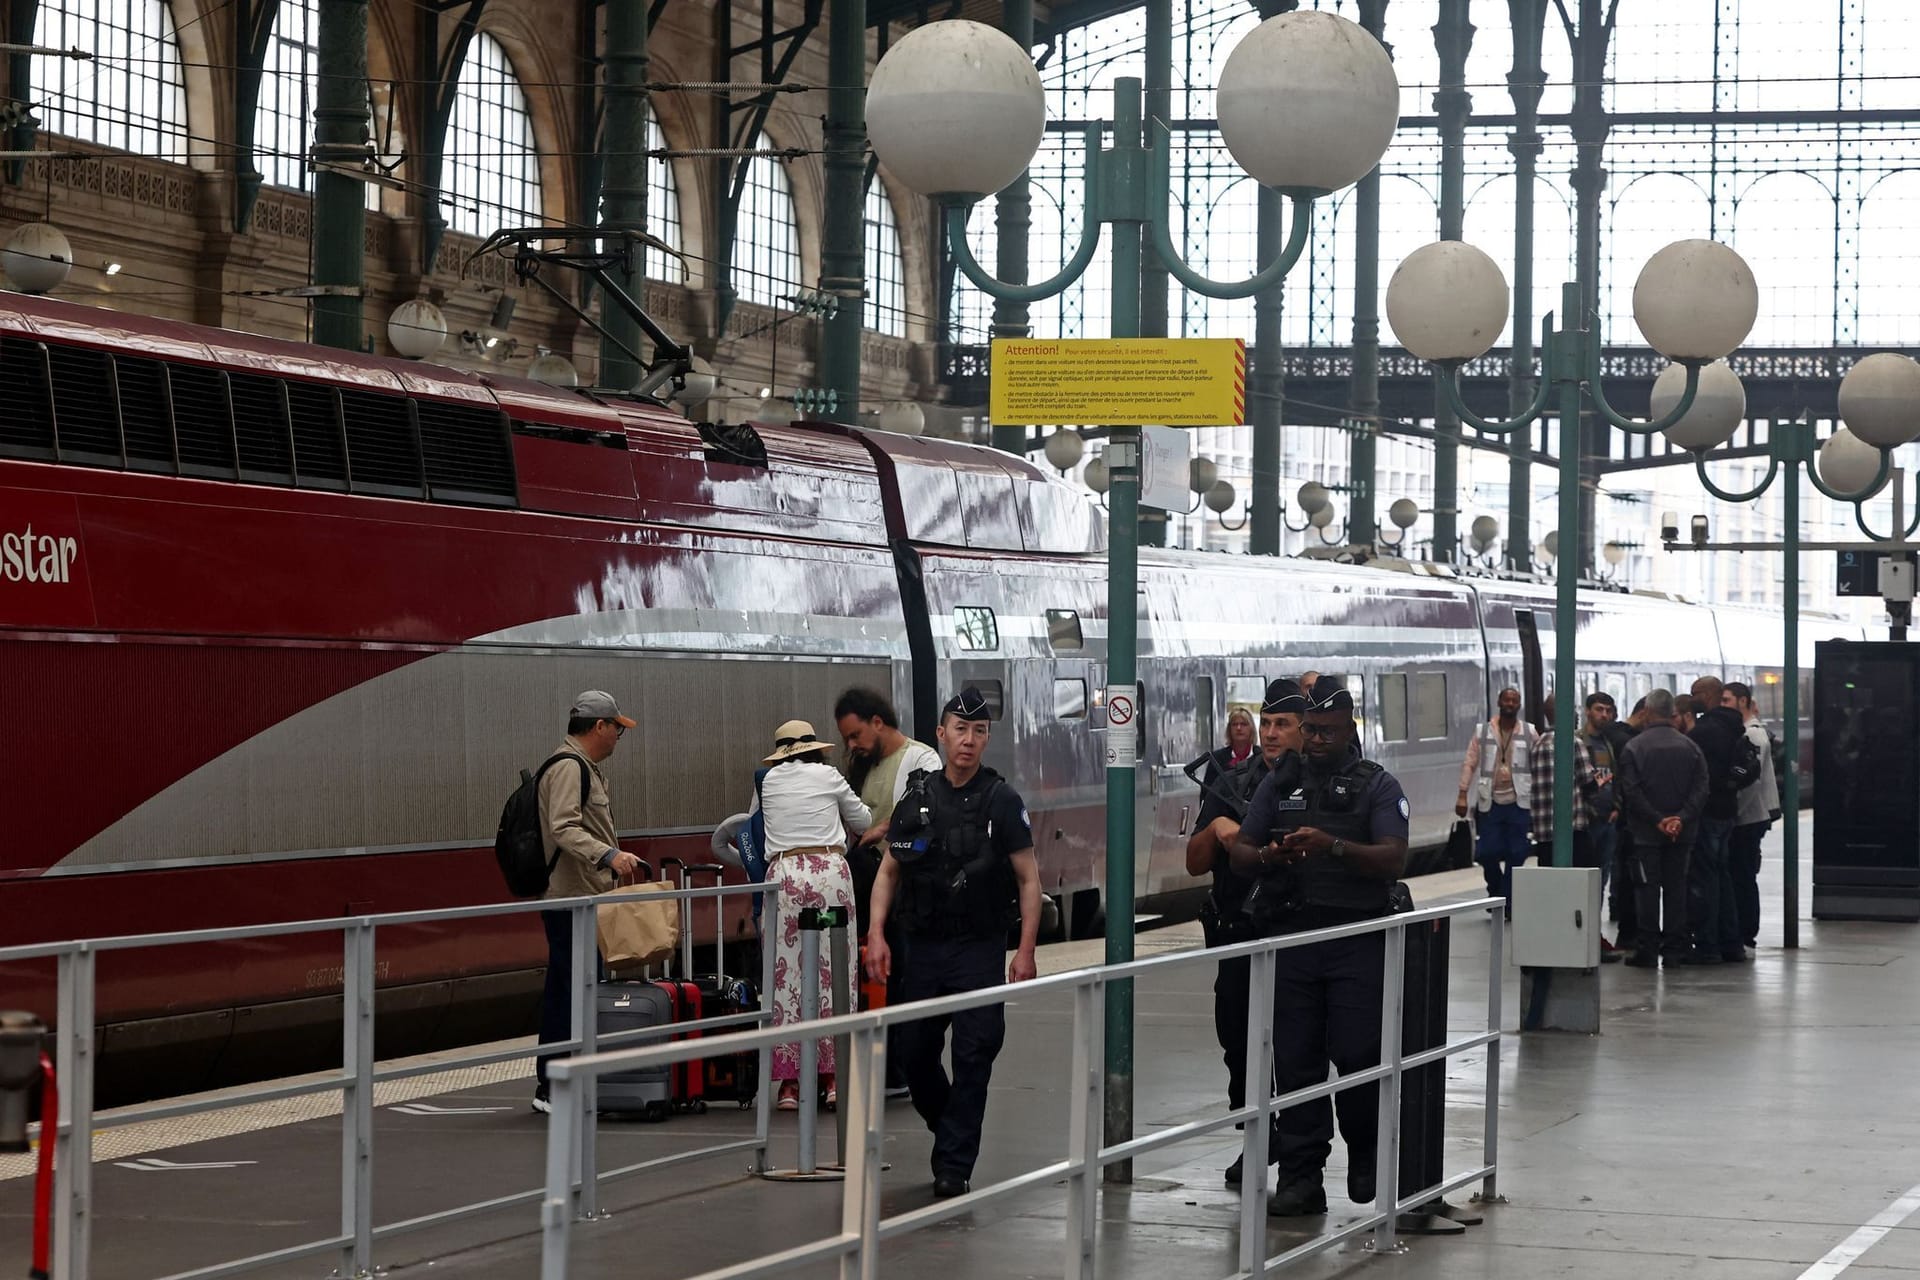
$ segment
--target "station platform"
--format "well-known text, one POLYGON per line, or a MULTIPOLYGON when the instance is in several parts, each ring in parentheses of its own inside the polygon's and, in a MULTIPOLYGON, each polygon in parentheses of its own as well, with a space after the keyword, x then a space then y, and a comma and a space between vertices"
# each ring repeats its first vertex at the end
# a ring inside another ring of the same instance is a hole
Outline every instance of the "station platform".
MULTIPOLYGON (((1778 833, 1767 844, 1761 948, 1753 964, 1655 971, 1602 967, 1603 1034, 1516 1033, 1501 1049, 1500 1203, 1463 1236, 1405 1238, 1406 1252, 1378 1257, 1352 1246, 1309 1259, 1287 1274, 1426 1277, 1780 1280, 1920 1275, 1920 1115, 1907 1090, 1919 1049, 1920 936, 1910 926, 1802 921, 1799 951, 1781 950, 1778 833)), ((92 1274, 105 1280, 162 1276, 334 1234, 339 1225, 339 1103, 323 1097, 101 1131, 97 1139, 92 1274)), ((608 1216, 573 1231, 572 1275, 603 1280, 685 1276, 825 1237, 838 1226, 838 1184, 774 1184, 748 1176, 738 1151, 606 1185, 600 1201, 608 1216)), ((400 1081, 379 1089, 374 1146, 376 1219, 384 1224, 540 1185, 547 1121, 529 1110, 530 1064, 515 1063, 400 1081)), ((1228 1276, 1236 1270, 1238 1201, 1219 1176, 1238 1149, 1230 1133, 1139 1161, 1132 1187, 1103 1194, 1097 1274, 1115 1279, 1228 1276)), ((996 1070, 977 1185, 1060 1160, 1066 1141, 1068 1003, 1045 998, 1011 1003, 1007 1043, 996 1070)), ((1211 1023, 1211 969, 1198 967, 1137 984, 1136 1128, 1141 1132, 1218 1112, 1225 1078, 1211 1023)), ((1066 1233, 1064 1188, 1046 1188, 924 1229, 885 1246, 882 1275, 1015 1277, 1059 1275, 1066 1233)), ((381 1267, 463 1280, 539 1274, 538 1208, 523 1204, 379 1244, 381 1267)), ((726 1108, 653 1125, 602 1121, 598 1131, 603 1169, 752 1135, 752 1113, 726 1108)), ((887 1108, 885 1214, 931 1202, 927 1135, 905 1099, 887 1108)), ((1479 1165, 1483 1050, 1448 1061, 1448 1171, 1479 1165)), ((1483 1018, 1487 923, 1461 920, 1452 932, 1452 1026, 1458 1037, 1483 1018)), ((32 1179, 26 1157, 0 1157, 0 1265, 25 1267, 32 1179)), ((1482 893, 1477 870, 1413 881, 1421 905, 1482 893)), ((1043 948, 1043 973, 1099 962, 1098 941, 1043 948)), ((1143 932, 1139 954, 1199 945, 1195 926, 1143 932)), ((1272 1221, 1269 1254, 1308 1238, 1320 1219, 1272 1221)), ((1334 1224, 1359 1214, 1341 1195, 1339 1144, 1327 1182, 1334 1224)), ((792 1164, 794 1117, 775 1114, 775 1162, 792 1164)), ((330 1261, 311 1259, 256 1274, 310 1279, 328 1274, 330 1261)), ((1513 1031, 1520 980, 1509 970, 1505 1008, 1513 1031)), ((822 1115, 823 1156, 831 1154, 832 1117, 822 1115)))

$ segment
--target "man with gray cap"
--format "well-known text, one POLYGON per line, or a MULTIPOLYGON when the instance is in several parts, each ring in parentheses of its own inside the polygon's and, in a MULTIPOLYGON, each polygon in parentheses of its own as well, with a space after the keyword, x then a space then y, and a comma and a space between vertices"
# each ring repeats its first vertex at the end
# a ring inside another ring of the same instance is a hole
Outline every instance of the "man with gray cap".
MULTIPOLYGON (((576 698, 569 712, 565 739, 539 771, 537 785, 544 851, 552 867, 545 899, 556 900, 604 893, 641 865, 638 857, 619 848, 606 779, 601 766, 612 755, 621 736, 637 722, 621 713, 611 693, 589 689, 576 698)), ((571 1038, 572 970, 571 916, 567 911, 541 912, 549 947, 539 1038, 542 1045, 571 1038)), ((536 1059, 537 1086, 532 1108, 541 1113, 549 1112, 547 1066, 555 1054, 536 1059)))

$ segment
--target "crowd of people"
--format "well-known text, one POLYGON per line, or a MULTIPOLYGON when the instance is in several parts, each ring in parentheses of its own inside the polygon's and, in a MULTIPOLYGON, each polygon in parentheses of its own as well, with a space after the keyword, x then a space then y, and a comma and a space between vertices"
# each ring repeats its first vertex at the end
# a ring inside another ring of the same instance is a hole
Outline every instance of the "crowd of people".
MULTIPOLYGON (((1618 940, 1603 940, 1603 958, 1641 967, 1735 963, 1753 959, 1760 923, 1759 873, 1763 838, 1781 812, 1774 739, 1761 722, 1750 685, 1708 676, 1695 680, 1686 694, 1654 689, 1622 720, 1611 694, 1589 693, 1574 741, 1573 865, 1599 868, 1618 940)), ((1478 728, 1462 763, 1456 813, 1474 823, 1477 854, 1491 896, 1511 899, 1512 868, 1535 856, 1550 862, 1555 827, 1553 702, 1545 704, 1543 730, 1520 719, 1521 695, 1509 688, 1498 696, 1497 714, 1478 728)))

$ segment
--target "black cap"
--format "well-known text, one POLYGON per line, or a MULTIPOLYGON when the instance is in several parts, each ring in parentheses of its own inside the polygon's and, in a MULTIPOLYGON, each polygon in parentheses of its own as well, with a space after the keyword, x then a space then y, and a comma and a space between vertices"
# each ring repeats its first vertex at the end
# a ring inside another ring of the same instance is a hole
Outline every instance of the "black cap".
POLYGON ((988 703, 983 694, 975 687, 969 685, 949 700, 942 709, 941 720, 953 716, 965 721, 990 721, 992 717, 988 703))
POLYGON ((1323 713, 1352 712, 1354 704, 1352 695, 1344 685, 1330 677, 1323 676, 1316 682, 1307 708, 1309 712, 1323 713))
POLYGON ((1268 683, 1261 708, 1262 714, 1300 713, 1307 709, 1308 700, 1296 681, 1280 677, 1268 683))

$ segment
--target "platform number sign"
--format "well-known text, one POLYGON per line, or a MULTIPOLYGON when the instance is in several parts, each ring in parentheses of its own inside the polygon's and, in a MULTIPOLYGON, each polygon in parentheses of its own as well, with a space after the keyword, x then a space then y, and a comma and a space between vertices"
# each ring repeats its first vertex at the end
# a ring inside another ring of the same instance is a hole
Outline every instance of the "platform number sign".
POLYGON ((1837 552, 1836 594, 1845 597, 1874 597, 1880 595, 1879 578, 1879 565, 1883 553, 1866 550, 1841 550, 1837 552))
POLYGON ((1137 765, 1136 717, 1138 713, 1136 689, 1123 685, 1109 685, 1107 691, 1107 718, 1109 731, 1106 735, 1106 766, 1110 769, 1132 769, 1137 765))

